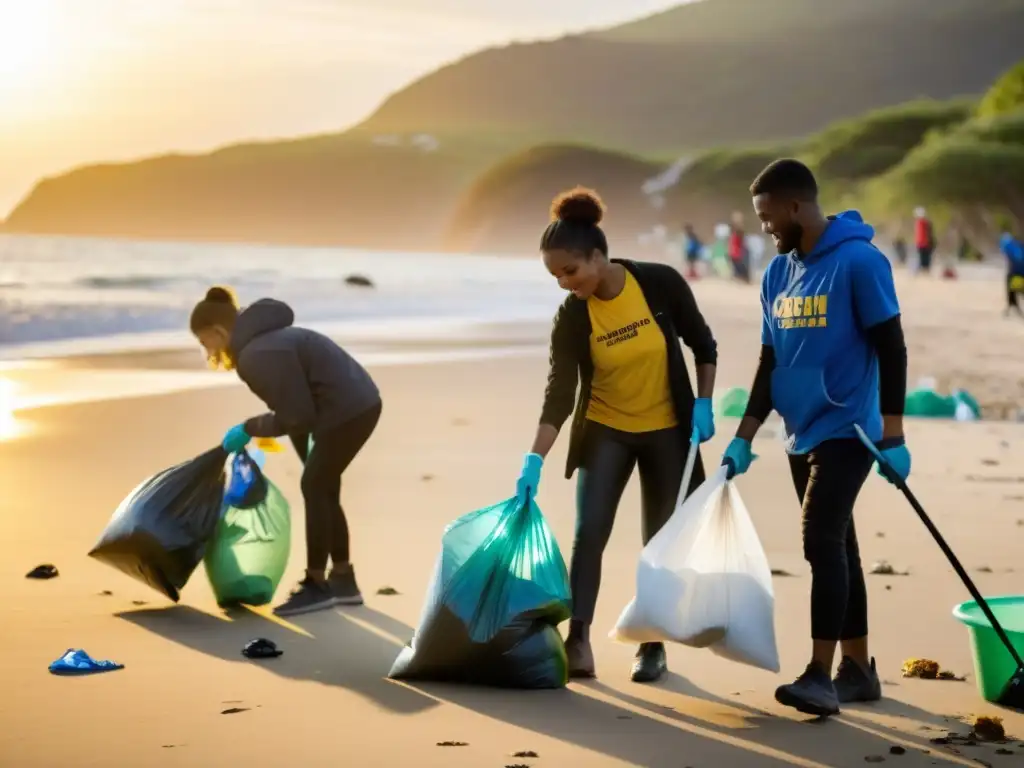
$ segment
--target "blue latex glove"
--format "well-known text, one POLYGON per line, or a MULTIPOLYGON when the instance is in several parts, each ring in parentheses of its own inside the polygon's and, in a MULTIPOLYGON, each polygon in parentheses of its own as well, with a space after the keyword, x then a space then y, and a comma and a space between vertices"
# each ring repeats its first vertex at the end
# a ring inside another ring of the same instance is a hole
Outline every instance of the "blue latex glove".
POLYGON ((112 661, 94 659, 85 651, 81 649, 68 649, 62 656, 49 665, 49 671, 56 675, 82 675, 124 669, 123 665, 112 661))
POLYGON ((694 403, 692 419, 694 431, 699 435, 699 442, 703 443, 711 439, 715 433, 715 429, 712 402, 710 398, 697 398, 694 403))
MULTIPOLYGON (((910 474, 912 461, 910 453, 903 438, 891 438, 883 440, 876 444, 882 457, 892 470, 902 481, 906 481, 910 474)), ((879 463, 877 469, 878 473, 892 483, 892 479, 888 477, 879 463)))
POLYGON ((757 455, 753 454, 751 442, 735 436, 728 446, 723 456, 722 464, 731 466, 726 478, 730 479, 743 474, 749 469, 751 462, 756 459, 757 455))
POLYGON ((517 498, 522 505, 535 495, 540 482, 543 459, 538 453, 527 453, 524 458, 523 467, 519 478, 517 482, 516 491, 517 498))
POLYGON ((223 439, 222 444, 223 449, 229 453, 236 453, 244 449, 251 439, 250 435, 247 433, 243 424, 239 424, 230 428, 226 433, 223 439))

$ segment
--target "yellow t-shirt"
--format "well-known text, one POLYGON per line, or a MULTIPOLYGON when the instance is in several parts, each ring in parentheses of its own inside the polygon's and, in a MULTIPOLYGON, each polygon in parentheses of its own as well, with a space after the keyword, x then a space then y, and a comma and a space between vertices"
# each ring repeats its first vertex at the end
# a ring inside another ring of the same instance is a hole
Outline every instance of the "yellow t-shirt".
POLYGON ((591 297, 587 302, 592 327, 590 350, 595 369, 587 418, 612 428, 631 433, 659 430, 676 426, 677 421, 668 378, 668 356, 664 334, 654 319, 639 285, 631 273, 627 272, 624 288, 616 298, 606 301, 591 297))

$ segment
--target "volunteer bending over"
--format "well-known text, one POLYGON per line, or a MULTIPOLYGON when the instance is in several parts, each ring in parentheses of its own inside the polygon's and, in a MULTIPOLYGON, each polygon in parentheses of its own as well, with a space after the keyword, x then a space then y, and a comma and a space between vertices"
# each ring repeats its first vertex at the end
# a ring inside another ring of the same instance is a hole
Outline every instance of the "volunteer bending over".
POLYGON ((822 716, 838 713, 840 703, 873 701, 881 698, 881 686, 868 647, 867 597, 853 518, 855 502, 874 460, 857 436, 854 427, 861 427, 904 479, 912 464, 903 433, 907 356, 890 262, 872 243, 873 231, 854 210, 826 218, 817 204, 817 184, 809 168, 794 160, 780 160, 768 166, 750 186, 754 207, 765 233, 772 237, 780 254, 769 265, 762 279, 761 298, 763 316, 760 359, 745 416, 723 459, 738 475, 748 470, 752 459, 751 441, 774 406, 785 422, 791 473, 803 513, 803 549, 812 571, 811 606, 812 655, 805 672, 794 683, 778 687, 776 700, 801 712, 822 716), (831 676, 837 642, 843 655, 834 680, 831 676))
POLYGON ((339 605, 359 605, 363 602, 350 561, 349 529, 340 501, 342 474, 370 437, 379 421, 382 405, 378 388, 365 369, 333 341, 317 332, 293 326, 294 314, 288 305, 273 299, 261 299, 240 311, 229 290, 214 286, 194 308, 189 325, 213 363, 234 370, 271 411, 230 428, 223 439, 224 450, 233 453, 243 450, 253 437, 290 437, 304 465, 301 483, 306 515, 307 568, 305 577, 286 602, 273 610, 278 616, 291 616, 339 605), (333 566, 327 575, 328 558, 333 566))
MULTIPOLYGON (((711 399, 715 375, 716 343, 685 281, 674 268, 657 264, 608 259, 608 243, 600 225, 604 211, 601 200, 591 191, 576 188, 554 200, 551 222, 540 239, 545 266, 569 295, 554 317, 550 348, 550 367, 540 425, 516 488, 521 499, 537 491, 542 464, 566 419, 573 413, 566 477, 578 469, 576 530, 570 568, 573 614, 565 644, 571 677, 590 677, 596 674, 589 636, 601 578, 602 555, 612 530, 617 507, 634 467, 638 465, 642 492, 642 530, 645 543, 662 527, 675 508, 692 431, 702 443, 714 435, 711 399), (697 399, 693 392, 679 338, 693 350, 697 368, 697 399)), ((640 645, 631 675, 636 683, 657 680, 666 670, 665 649, 659 642, 640 645)), ((698 455, 689 490, 703 483, 705 473, 698 455)))

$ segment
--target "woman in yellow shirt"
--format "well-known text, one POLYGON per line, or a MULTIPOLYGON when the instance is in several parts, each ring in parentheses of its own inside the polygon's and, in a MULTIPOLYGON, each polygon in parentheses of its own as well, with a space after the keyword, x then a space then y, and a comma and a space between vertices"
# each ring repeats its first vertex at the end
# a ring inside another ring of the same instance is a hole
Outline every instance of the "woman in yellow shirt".
MULTIPOLYGON (((683 277, 672 266, 609 259, 607 239, 600 225, 605 210, 593 191, 577 188, 555 198, 551 222, 540 239, 545 265, 569 295, 554 317, 550 350, 550 368, 540 424, 516 488, 522 499, 536 491, 543 462, 566 419, 573 413, 566 477, 578 469, 576 531, 570 568, 573 613, 566 645, 571 677, 592 677, 595 673, 589 635, 599 587, 603 552, 611 533, 617 507, 635 465, 639 470, 642 493, 642 526, 645 545, 673 513, 692 433, 703 443, 714 435, 711 401, 717 358, 716 343, 683 277), (696 399, 678 339, 693 350, 697 372, 696 399)), ((667 670, 664 645, 646 642, 638 650, 631 677, 635 682, 652 682, 667 670)), ((698 455, 688 493, 700 485, 706 477, 698 455)))

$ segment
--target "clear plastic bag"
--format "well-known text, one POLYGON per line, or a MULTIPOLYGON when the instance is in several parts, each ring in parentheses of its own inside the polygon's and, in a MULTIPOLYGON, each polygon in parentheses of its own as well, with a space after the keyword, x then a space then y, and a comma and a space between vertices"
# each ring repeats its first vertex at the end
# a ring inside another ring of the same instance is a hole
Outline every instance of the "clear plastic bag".
POLYGON ((724 466, 686 500, 642 551, 637 573, 636 598, 625 608, 610 636, 621 642, 674 642, 711 651, 731 660, 774 672, 780 670, 774 627, 774 596, 770 568, 754 525, 734 483, 727 482, 724 466))

